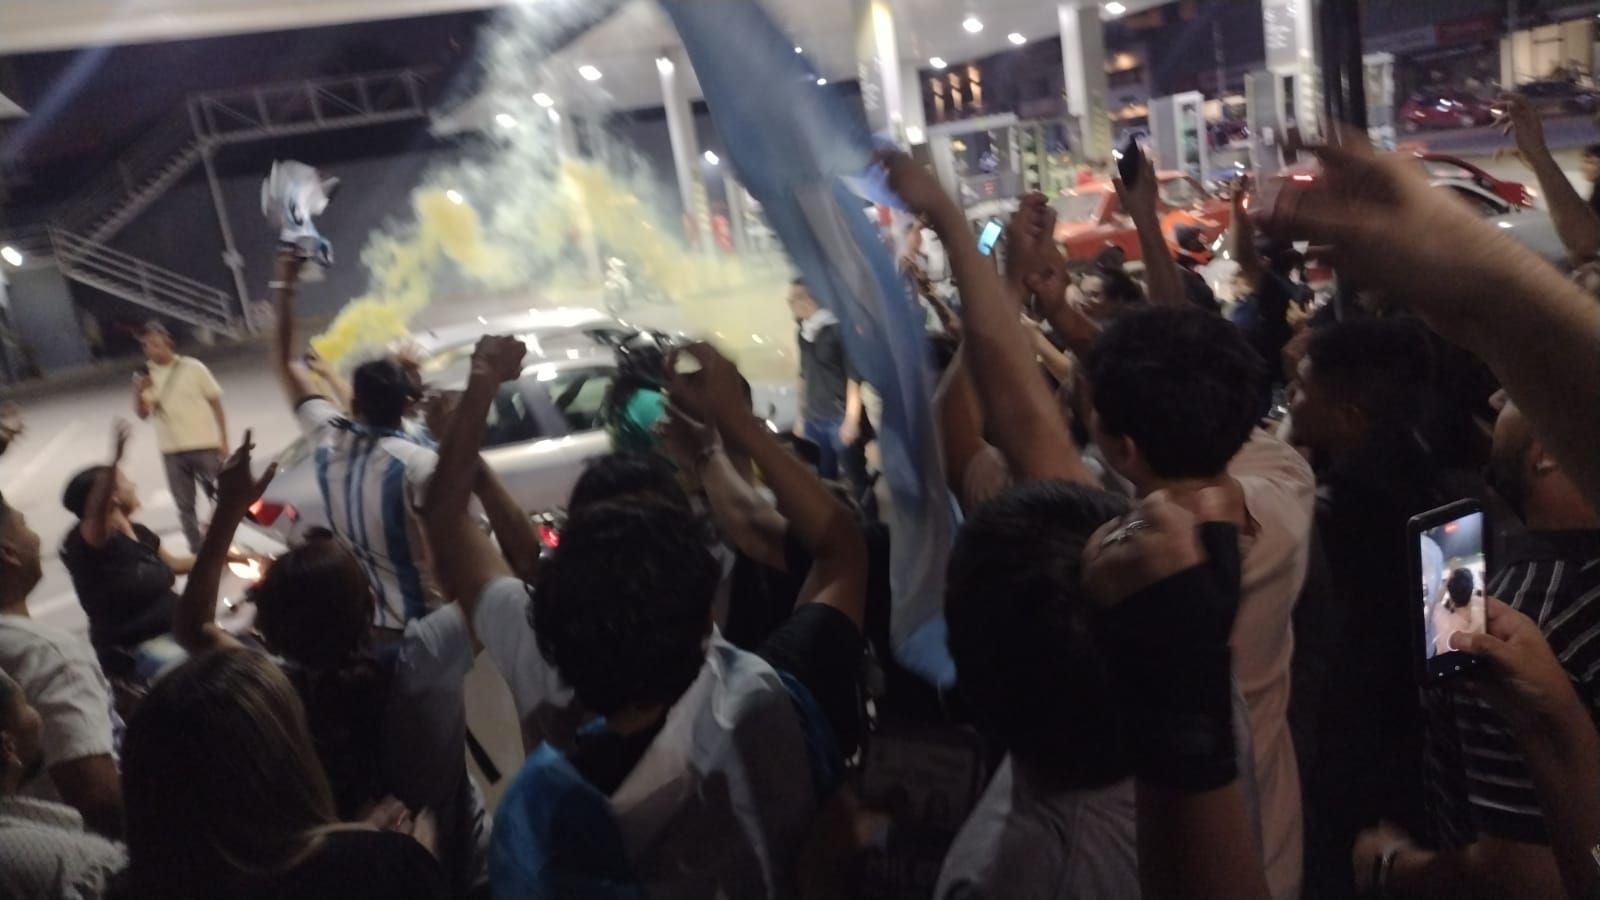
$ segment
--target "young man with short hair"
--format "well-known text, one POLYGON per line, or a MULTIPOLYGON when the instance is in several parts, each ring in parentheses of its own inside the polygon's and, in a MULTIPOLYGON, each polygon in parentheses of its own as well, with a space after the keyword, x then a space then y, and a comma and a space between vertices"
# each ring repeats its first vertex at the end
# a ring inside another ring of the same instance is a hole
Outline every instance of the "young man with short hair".
POLYGON ((853 454, 858 454, 862 411, 861 386, 848 360, 837 317, 818 303, 802 280, 796 278, 791 284, 788 303, 798 326, 797 338, 800 360, 800 414, 796 421, 795 434, 816 444, 822 453, 817 469, 823 478, 832 479, 843 475, 851 480, 862 479, 864 473, 856 472, 853 454))
POLYGON ((196 482, 210 495, 223 459, 228 455, 227 429, 221 389, 207 367, 197 359, 176 354, 171 334, 161 322, 152 320, 145 325, 140 340, 147 364, 134 377, 136 412, 140 419, 154 419, 168 483, 191 554, 198 551, 202 535, 196 510, 196 482))

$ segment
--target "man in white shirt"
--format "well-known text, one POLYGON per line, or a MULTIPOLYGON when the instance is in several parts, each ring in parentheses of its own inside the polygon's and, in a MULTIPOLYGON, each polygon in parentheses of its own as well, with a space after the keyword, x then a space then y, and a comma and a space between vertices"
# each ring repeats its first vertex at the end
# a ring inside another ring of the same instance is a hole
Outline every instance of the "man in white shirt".
POLYGON ((207 367, 197 359, 176 354, 171 334, 159 320, 147 323, 140 338, 147 364, 134 376, 135 410, 140 419, 154 419, 169 486, 191 554, 198 551, 201 535, 196 509, 196 481, 200 482, 210 495, 222 460, 228 455, 226 420, 221 401, 222 391, 207 367))
POLYGON ((120 845, 84 831, 80 815, 66 805, 18 796, 18 789, 35 776, 43 763, 44 726, 41 715, 29 703, 20 685, 0 670, 0 860, 0 897, 96 898, 102 896, 112 876, 126 865, 126 853, 120 845))
POLYGON ((1290 620, 1306 574, 1316 481, 1308 464, 1288 446, 1255 427, 1267 409, 1268 383, 1264 364, 1232 324, 1195 308, 1156 307, 1126 314, 1110 324, 1096 342, 1088 364, 1094 407, 1090 430, 1107 463, 1144 497, 1160 489, 1182 505, 1203 488, 1221 488, 1240 535, 1241 599, 1231 636, 1233 674, 1248 706, 1260 795, 1264 861, 1273 897, 1298 897, 1303 865, 1303 823, 1297 762, 1287 722, 1293 640, 1290 620))
POLYGON ((77 809, 92 829, 111 836, 121 834, 121 796, 119 775, 114 754, 114 720, 110 688, 87 642, 30 618, 26 598, 40 580, 39 538, 27 525, 22 513, 0 501, 0 667, 21 685, 28 704, 43 716, 42 762, 49 777, 33 779, 21 792, 37 799, 63 802, 77 809))

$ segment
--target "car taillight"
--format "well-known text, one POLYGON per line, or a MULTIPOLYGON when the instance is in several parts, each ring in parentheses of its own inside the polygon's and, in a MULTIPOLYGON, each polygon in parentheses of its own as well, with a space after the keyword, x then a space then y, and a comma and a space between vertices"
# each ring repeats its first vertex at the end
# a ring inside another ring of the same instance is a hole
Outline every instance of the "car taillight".
POLYGON ((297 522, 298 514, 292 505, 269 502, 264 499, 258 499, 248 508, 248 517, 252 522, 265 527, 269 527, 281 516, 286 516, 289 522, 297 522))
POLYGON ((559 543, 559 532, 554 526, 547 524, 540 524, 538 527, 538 535, 541 542, 544 546, 550 549, 554 549, 558 547, 559 543))

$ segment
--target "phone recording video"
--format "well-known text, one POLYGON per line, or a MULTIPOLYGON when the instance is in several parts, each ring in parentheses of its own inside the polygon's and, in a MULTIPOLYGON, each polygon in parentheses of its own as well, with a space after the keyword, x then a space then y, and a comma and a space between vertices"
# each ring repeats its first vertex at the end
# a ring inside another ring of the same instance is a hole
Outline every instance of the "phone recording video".
POLYGON ((1472 669, 1478 660, 1451 647, 1451 637, 1458 632, 1481 633, 1485 630, 1486 612, 1485 589, 1487 565, 1485 550, 1485 515, 1476 501, 1462 501, 1411 519, 1409 531, 1413 545, 1413 573, 1419 588, 1413 620, 1417 623, 1418 673, 1423 683, 1435 682, 1472 669))
POLYGON ((991 254, 1003 231, 1003 226, 998 219, 991 219, 985 225, 980 233, 978 245, 980 252, 986 256, 991 254))

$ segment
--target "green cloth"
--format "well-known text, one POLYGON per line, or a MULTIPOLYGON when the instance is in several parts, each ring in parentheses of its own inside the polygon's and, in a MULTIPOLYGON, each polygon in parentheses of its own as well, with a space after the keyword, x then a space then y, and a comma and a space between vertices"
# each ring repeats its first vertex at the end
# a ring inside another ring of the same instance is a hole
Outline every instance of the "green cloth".
POLYGON ((663 392, 649 388, 639 388, 629 399, 620 417, 612 421, 608 428, 614 450, 621 452, 649 452, 655 450, 658 441, 654 430, 657 423, 665 414, 667 401, 663 392))

